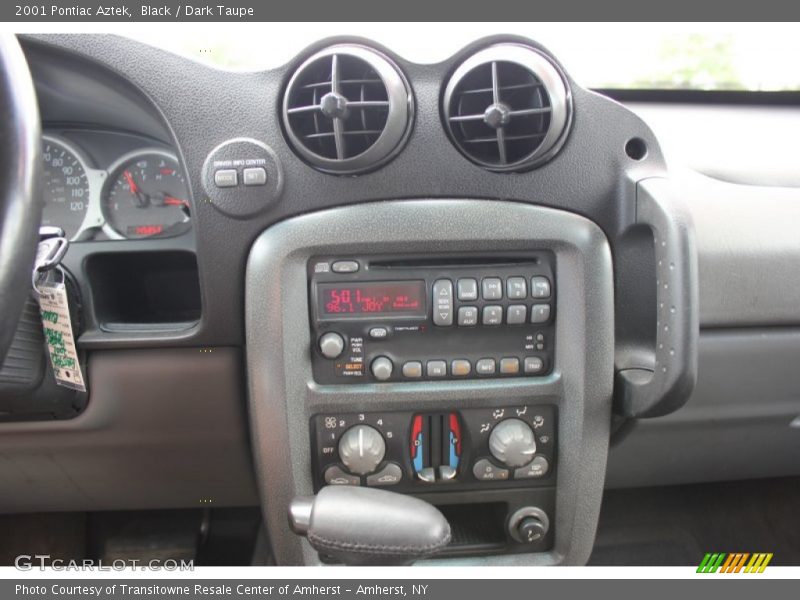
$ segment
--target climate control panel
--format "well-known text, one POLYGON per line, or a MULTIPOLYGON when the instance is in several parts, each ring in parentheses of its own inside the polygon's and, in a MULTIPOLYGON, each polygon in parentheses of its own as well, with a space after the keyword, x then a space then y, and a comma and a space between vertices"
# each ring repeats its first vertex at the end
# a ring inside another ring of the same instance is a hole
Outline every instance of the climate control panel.
POLYGON ((313 373, 316 382, 329 384, 402 382, 542 376, 552 371, 555 340, 556 280, 553 254, 543 251, 517 255, 494 255, 479 257, 383 257, 379 256, 315 257, 308 264, 313 373))
POLYGON ((326 485, 349 485, 377 487, 391 487, 397 491, 415 491, 457 489, 481 489, 498 487, 551 486, 555 484, 556 464, 556 409, 550 405, 522 405, 496 408, 478 408, 438 411, 397 411, 315 415, 312 419, 313 465, 316 488, 326 485))

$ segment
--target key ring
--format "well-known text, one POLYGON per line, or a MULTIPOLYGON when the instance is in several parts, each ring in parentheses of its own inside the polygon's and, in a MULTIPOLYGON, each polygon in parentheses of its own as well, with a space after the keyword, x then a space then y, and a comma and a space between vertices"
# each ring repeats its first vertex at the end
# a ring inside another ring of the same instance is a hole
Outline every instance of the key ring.
POLYGON ((51 282, 55 284, 63 284, 66 280, 64 271, 60 265, 58 265, 53 268, 43 271, 35 270, 32 274, 32 286, 35 292, 40 296, 44 293, 38 286, 45 284, 52 273, 59 273, 62 280, 51 282))

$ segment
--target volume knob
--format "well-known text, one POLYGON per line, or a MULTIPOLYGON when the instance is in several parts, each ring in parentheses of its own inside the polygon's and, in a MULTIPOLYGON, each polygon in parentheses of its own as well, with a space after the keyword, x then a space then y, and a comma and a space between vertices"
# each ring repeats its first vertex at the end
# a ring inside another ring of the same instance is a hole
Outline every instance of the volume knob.
POLYGON ((489 450, 494 458, 510 467, 519 467, 527 464, 532 460, 536 450, 536 444, 534 434, 529 425, 520 419, 506 419, 498 424, 492 431, 489 441, 489 450))
POLYGON ((350 472, 360 475, 365 475, 374 471, 384 458, 386 447, 383 437, 379 431, 369 425, 356 425, 345 432, 340 440, 339 447, 339 454, 342 461, 350 472))
POLYGON ((343 337, 339 334, 334 332, 328 332, 321 336, 319 343, 320 352, 327 358, 332 359, 338 358, 342 354, 345 345, 343 337))

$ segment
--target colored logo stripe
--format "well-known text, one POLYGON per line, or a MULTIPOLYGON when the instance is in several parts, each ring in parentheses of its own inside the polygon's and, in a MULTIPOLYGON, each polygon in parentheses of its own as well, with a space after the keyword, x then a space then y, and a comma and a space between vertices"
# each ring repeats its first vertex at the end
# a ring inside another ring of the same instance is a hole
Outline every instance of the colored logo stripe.
POLYGON ((773 556, 773 553, 756 553, 752 554, 748 553, 706 553, 696 572, 701 573, 715 573, 719 570, 720 573, 763 573, 773 556))

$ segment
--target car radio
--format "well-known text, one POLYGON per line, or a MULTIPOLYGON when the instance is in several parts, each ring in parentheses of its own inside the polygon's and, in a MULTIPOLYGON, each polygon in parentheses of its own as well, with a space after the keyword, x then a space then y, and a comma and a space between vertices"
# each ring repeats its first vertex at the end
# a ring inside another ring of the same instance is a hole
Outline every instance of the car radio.
POLYGON ((548 251, 521 254, 468 257, 329 256, 312 258, 308 265, 310 317, 313 336, 312 362, 315 381, 326 384, 430 381, 461 379, 542 376, 553 368, 556 295, 554 256, 548 251))

